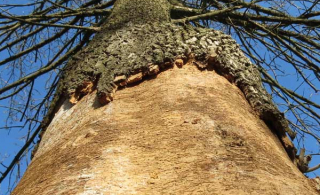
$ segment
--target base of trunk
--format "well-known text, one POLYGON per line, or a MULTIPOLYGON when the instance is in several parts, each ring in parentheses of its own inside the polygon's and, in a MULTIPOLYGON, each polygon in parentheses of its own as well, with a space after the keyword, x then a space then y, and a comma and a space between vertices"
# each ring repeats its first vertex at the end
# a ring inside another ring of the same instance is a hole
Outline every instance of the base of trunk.
POLYGON ((99 107, 95 93, 89 94, 73 106, 66 101, 59 110, 43 136, 37 153, 23 178, 13 194, 169 194, 286 194, 317 194, 305 177, 292 163, 279 140, 256 115, 239 89, 213 71, 200 71, 194 66, 187 65, 181 68, 176 67, 163 72, 137 85, 117 91, 113 101, 105 106, 99 107))

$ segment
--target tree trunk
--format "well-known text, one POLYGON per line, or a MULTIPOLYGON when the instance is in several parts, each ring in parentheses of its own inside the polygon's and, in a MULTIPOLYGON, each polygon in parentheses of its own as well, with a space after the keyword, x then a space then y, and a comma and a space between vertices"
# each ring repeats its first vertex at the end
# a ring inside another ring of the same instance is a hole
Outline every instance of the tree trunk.
POLYGON ((254 113, 239 89, 213 71, 200 71, 194 66, 188 64, 181 69, 175 68, 160 73, 157 77, 118 91, 113 101, 105 106, 100 107, 94 92, 82 99, 73 107, 66 101, 57 113, 42 139, 40 148, 23 178, 13 194, 33 195, 38 194, 273 194, 316 194, 309 185, 306 179, 290 160, 277 137, 269 129, 254 113))
MULTIPOLYGON (((13 194, 152 194, 313 194, 317 194, 304 176, 292 162, 284 148, 283 134, 276 132, 272 128, 282 126, 275 121, 267 126, 257 108, 257 104, 252 97, 262 97, 264 92, 253 94, 241 75, 251 73, 252 79, 257 77, 242 53, 221 33, 206 30, 192 29, 175 26, 169 22, 169 3, 165 0, 118 0, 110 17, 102 30, 84 50, 71 59, 67 66, 65 75, 58 90, 60 104, 55 105, 56 112, 42 137, 39 148, 28 169, 13 194), (233 64, 244 64, 247 68, 237 77, 231 70, 226 75, 224 66, 239 67, 233 64), (203 59, 203 54, 208 52, 212 55, 218 53, 213 62, 211 58, 203 59), (224 77, 219 75, 212 69, 217 68, 224 77), (225 51, 231 52, 235 56, 224 55, 225 51)), ((257 84, 253 91, 261 90, 257 84)))

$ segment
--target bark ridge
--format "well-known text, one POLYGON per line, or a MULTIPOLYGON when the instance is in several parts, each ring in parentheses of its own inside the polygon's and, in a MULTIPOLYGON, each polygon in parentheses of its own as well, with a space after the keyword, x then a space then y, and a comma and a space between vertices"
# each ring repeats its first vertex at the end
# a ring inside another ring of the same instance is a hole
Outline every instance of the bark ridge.
POLYGON ((287 122, 284 116, 273 103, 271 97, 263 87, 259 71, 253 63, 244 55, 236 41, 229 36, 219 31, 188 26, 177 26, 170 23, 160 23, 136 24, 128 23, 119 29, 111 29, 107 28, 95 36, 90 44, 70 60, 62 86, 64 91, 71 97, 73 104, 87 93, 93 91, 88 89, 88 83, 93 83, 92 86, 96 86, 101 104, 105 104, 112 101, 115 92, 118 88, 138 81, 148 75, 152 75, 173 65, 190 61, 200 69, 213 69, 225 77, 232 83, 236 84, 244 94, 246 98, 262 120, 276 133, 282 142, 292 160, 295 159, 296 150, 286 134, 287 132, 293 140, 296 134, 290 130, 287 122))

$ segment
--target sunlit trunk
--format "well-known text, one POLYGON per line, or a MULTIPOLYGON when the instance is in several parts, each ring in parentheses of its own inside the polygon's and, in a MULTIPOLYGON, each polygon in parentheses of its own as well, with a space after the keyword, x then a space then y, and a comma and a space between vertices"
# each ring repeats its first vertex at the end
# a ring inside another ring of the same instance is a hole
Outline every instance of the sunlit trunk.
POLYGON ((39 149, 24 177, 13 194, 149 194, 294 194, 315 194, 305 178, 290 160, 278 139, 254 113, 239 89, 213 71, 200 72, 197 68, 191 65, 185 65, 182 69, 175 68, 162 72, 155 78, 144 81, 138 85, 126 88, 117 92, 114 101, 100 108, 94 92, 85 97, 73 107, 66 101, 56 115, 43 138, 39 149))
MULTIPOLYGON (((107 58, 91 62, 94 58, 83 60, 69 69, 67 73, 78 75, 63 85, 76 86, 68 88, 72 99, 66 99, 56 113, 41 139, 39 148, 25 174, 13 194, 29 195, 44 194, 215 194, 281 194, 285 195, 298 194, 316 194, 305 177, 292 162, 279 139, 257 115, 240 89, 225 78, 219 75, 211 68, 201 68, 202 64, 193 58, 177 58, 174 66, 172 61, 157 65, 134 65, 132 73, 135 77, 129 77, 125 84, 109 85, 108 79, 113 81, 114 77, 130 69, 129 65, 123 64, 124 69, 116 70, 123 55, 129 59, 128 64, 134 55, 139 60, 152 56, 161 60, 169 58, 170 51, 178 55, 179 51, 173 50, 170 43, 175 43, 174 37, 180 40, 181 45, 192 44, 206 49, 202 42, 207 39, 207 33, 190 32, 178 34, 183 28, 174 27, 161 31, 160 26, 147 26, 146 30, 140 26, 136 28, 155 33, 144 37, 146 42, 140 41, 135 49, 129 45, 135 41, 135 34, 123 41, 126 37, 124 28, 129 29, 130 25, 144 25, 144 21, 159 24, 169 23, 168 6, 167 1, 135 0, 118 0, 115 5, 115 9, 101 33, 97 35, 83 56, 85 58, 91 50, 109 47, 115 50, 107 58), (94 80, 93 85, 97 91, 86 90, 87 95, 80 98, 79 83, 88 83, 89 76, 79 76, 77 72, 98 72, 100 81, 94 80), (106 69, 81 69, 85 62, 96 67, 103 63, 108 64, 106 69), (117 41, 114 47, 110 44, 105 46, 101 45, 103 36, 109 36, 108 32, 116 38, 108 38, 108 42, 117 41), (159 42, 150 42, 155 35, 165 37, 166 45, 159 42), (152 53, 158 47, 164 51, 168 48, 168 52, 152 53), (112 64, 114 56, 118 57, 116 63, 112 64)), ((134 27, 132 32, 142 33, 134 27)))

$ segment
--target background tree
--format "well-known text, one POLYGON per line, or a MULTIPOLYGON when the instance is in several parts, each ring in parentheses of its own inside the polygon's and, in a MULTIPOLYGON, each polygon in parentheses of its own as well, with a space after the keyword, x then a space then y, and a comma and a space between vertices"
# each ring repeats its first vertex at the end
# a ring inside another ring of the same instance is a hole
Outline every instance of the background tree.
MULTIPOLYGON (((306 148, 306 141, 311 142, 310 146, 319 144, 319 131, 320 117, 318 113, 320 106, 316 99, 319 92, 319 40, 318 27, 320 23, 318 1, 288 1, 284 0, 272 1, 203 0, 201 1, 170 1, 172 22, 182 26, 192 25, 197 27, 210 28, 232 35, 242 47, 244 51, 256 65, 262 76, 262 80, 276 102, 287 118, 292 132, 289 132, 291 137, 296 134, 295 144, 304 158, 305 147, 310 156, 317 156, 319 152, 306 148), (295 86, 287 84, 294 81, 295 86)), ((4 103, 0 106, 7 109, 7 124, 2 128, 9 129, 23 128, 26 132, 25 144, 10 163, 2 162, 3 170, 0 178, 0 182, 8 176, 10 172, 19 170, 19 162, 26 158, 37 142, 37 136, 47 124, 53 110, 49 105, 55 105, 54 94, 57 90, 57 86, 67 63, 72 57, 76 53, 89 43, 95 33, 101 30, 101 25, 108 21, 110 10, 116 1, 83 1, 67 0, 47 1, 30 1, 25 4, 1 4, 0 25, 1 33, 0 50, 3 56, 0 62, 1 70, 1 79, 0 100, 4 103), (25 15, 10 12, 18 8, 32 10, 25 15), (45 94, 41 91, 45 89, 45 94)), ((303 171, 308 172, 318 169, 318 165, 303 171)), ((82 95, 75 94, 76 99, 82 95)))

